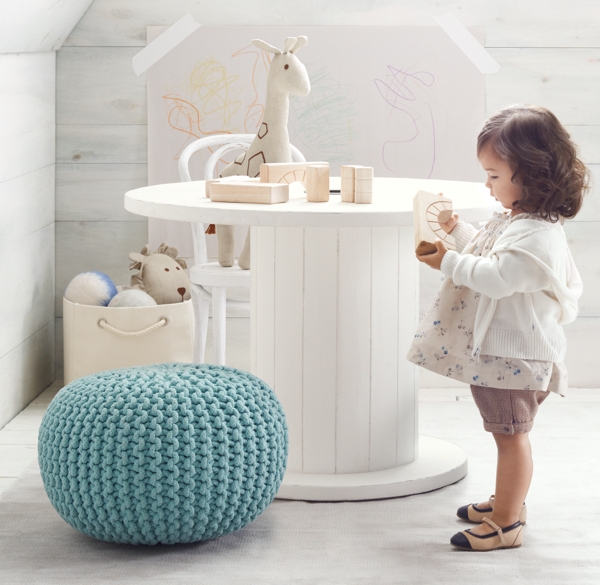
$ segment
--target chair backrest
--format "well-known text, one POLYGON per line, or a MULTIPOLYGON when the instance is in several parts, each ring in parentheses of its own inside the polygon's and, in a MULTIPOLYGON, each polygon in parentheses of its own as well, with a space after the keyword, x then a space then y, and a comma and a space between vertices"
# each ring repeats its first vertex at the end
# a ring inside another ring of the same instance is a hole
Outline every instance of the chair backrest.
MULTIPOLYGON (((215 168, 220 157, 232 150, 247 150, 254 138, 255 134, 220 134, 213 136, 203 137, 189 144, 181 153, 178 164, 178 169, 181 182, 188 182, 192 180, 189 170, 189 161, 192 155, 202 149, 214 146, 220 146, 211 154, 204 167, 203 180, 208 180, 213 178, 215 168)), ((207 262, 207 253, 204 229, 204 224, 198 223, 192 223, 192 229, 195 259, 195 264, 201 264, 207 262)), ((294 146, 290 144, 293 162, 305 162, 306 160, 302 153, 294 146)))

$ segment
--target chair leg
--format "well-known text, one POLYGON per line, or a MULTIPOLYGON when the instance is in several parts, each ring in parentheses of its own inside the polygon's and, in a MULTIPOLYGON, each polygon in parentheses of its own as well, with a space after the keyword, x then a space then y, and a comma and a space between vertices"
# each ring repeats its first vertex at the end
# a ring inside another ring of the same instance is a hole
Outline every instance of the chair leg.
POLYGON ((192 284, 191 289, 191 293, 195 316, 195 329, 194 340, 193 363, 204 363, 206 346, 209 315, 209 303, 197 290, 198 285, 192 284))
POLYGON ((226 287, 212 287, 212 306, 213 328, 213 353, 215 365, 225 365, 226 331, 226 287))

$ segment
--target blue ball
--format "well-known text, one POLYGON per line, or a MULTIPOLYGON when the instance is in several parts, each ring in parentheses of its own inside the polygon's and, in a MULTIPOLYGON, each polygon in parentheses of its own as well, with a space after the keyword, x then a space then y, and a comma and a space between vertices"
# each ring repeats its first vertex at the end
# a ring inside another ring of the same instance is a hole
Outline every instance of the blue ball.
POLYGON ((118 292, 116 287, 110 277, 103 273, 96 271, 87 272, 81 273, 74 277, 66 288, 64 296, 70 302, 84 305, 107 306, 111 300, 118 292))
POLYGON ((75 380, 60 391, 47 408, 39 433, 39 461, 45 489, 52 504, 65 521, 81 532, 104 541, 135 544, 164 544, 187 543, 211 539, 240 529, 256 518, 273 500, 283 479, 288 455, 288 435, 284 412, 273 391, 260 379, 246 372, 226 367, 203 364, 164 364, 102 372, 75 380))

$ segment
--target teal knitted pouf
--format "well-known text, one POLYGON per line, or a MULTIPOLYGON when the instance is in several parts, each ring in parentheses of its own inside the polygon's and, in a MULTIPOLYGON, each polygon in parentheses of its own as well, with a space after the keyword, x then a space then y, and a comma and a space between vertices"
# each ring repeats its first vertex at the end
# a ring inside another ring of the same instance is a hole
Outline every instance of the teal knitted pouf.
POLYGON ((43 482, 50 501, 64 520, 85 534, 104 541, 137 544, 173 544, 212 539, 242 528, 261 514, 274 498, 282 481, 287 461, 288 439, 284 413, 273 391, 260 379, 246 372, 226 367, 203 364, 165 364, 102 372, 75 380, 60 391, 50 404, 42 422, 39 435, 39 460, 43 482))

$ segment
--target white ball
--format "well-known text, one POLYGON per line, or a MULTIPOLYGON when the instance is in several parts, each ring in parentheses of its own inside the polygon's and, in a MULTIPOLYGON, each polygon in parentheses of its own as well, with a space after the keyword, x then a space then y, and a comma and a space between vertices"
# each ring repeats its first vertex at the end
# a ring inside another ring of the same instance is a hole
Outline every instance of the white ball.
POLYGON ((157 305, 156 301, 144 291, 136 289, 128 289, 118 293, 118 294, 113 297, 108 306, 111 307, 136 307, 153 306, 157 305))
POLYGON ((70 282, 65 291, 65 298, 71 302, 84 305, 107 306, 112 298, 118 293, 115 285, 111 279, 105 273, 94 271, 77 274, 70 282))

